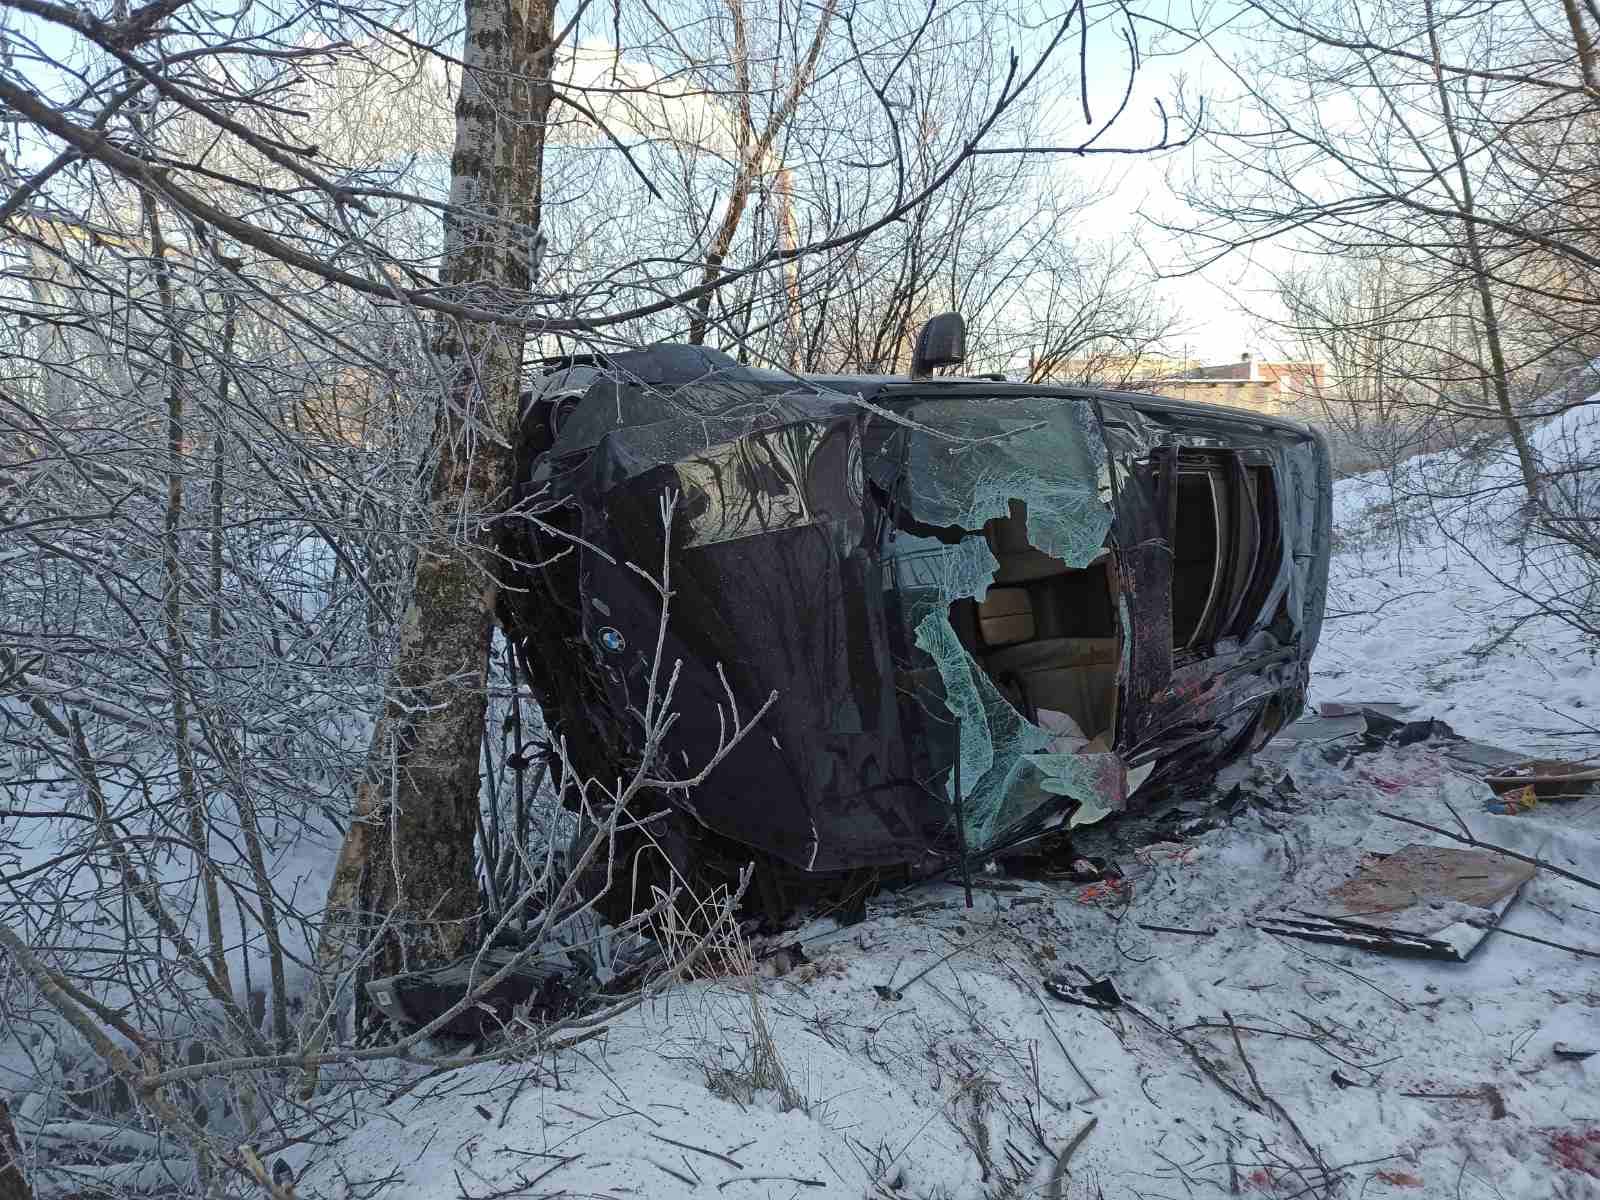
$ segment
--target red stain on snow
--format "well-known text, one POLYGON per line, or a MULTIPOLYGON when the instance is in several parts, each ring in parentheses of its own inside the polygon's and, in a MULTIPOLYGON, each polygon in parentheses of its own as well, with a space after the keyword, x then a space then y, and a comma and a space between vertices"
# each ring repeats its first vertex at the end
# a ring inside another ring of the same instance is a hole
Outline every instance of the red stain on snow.
POLYGON ((1579 1172, 1600 1179, 1600 1126, 1586 1129, 1552 1131, 1548 1133, 1550 1150, 1556 1163, 1567 1170, 1579 1172))
POLYGON ((1424 1187, 1424 1181, 1417 1175, 1402 1171, 1378 1170, 1375 1177, 1382 1182, 1394 1187, 1419 1188, 1424 1187))

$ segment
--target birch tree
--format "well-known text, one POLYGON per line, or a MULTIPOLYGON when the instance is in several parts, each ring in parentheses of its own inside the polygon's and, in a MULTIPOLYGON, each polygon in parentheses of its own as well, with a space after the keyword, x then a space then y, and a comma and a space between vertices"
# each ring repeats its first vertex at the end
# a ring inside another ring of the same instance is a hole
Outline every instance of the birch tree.
MULTIPOLYGON (((387 940, 375 962, 388 971, 455 955, 473 930, 478 909, 474 843, 480 803, 479 767, 495 576, 489 550, 492 517, 507 487, 526 339, 522 326, 441 316, 436 321, 432 364, 443 395, 432 434, 436 457, 428 484, 427 518, 409 601, 400 620, 398 655, 364 775, 357 786, 354 817, 330 884, 319 962, 324 989, 332 985, 354 948, 351 933, 365 914, 380 915, 387 940)), ((554 0, 468 0, 441 285, 446 293, 475 308, 510 312, 536 282, 540 255, 542 182, 554 31, 554 0)), ((308 1028, 315 1032, 327 1000, 311 1009, 308 1028)))

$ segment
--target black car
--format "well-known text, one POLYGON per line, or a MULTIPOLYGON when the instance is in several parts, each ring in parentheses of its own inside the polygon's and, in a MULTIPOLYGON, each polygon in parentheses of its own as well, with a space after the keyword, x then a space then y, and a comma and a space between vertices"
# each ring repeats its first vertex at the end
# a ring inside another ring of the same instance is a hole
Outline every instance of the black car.
POLYGON ((959 319, 936 318, 925 331, 911 377, 803 377, 751 369, 712 349, 679 345, 553 361, 524 402, 517 503, 504 548, 525 567, 501 596, 501 613, 549 726, 583 774, 614 779, 638 760, 662 599, 636 567, 655 575, 663 559, 662 497, 677 496, 671 518, 671 613, 663 660, 682 660, 673 725, 652 772, 691 776, 716 748, 730 690, 745 715, 776 691, 774 707, 701 786, 651 801, 672 807, 669 856, 757 860, 772 888, 861 868, 935 869, 962 856, 987 856, 1198 780, 1262 744, 1301 711, 1324 610, 1331 509, 1330 459, 1318 433, 1293 421, 1144 394, 926 374, 959 359, 959 319))

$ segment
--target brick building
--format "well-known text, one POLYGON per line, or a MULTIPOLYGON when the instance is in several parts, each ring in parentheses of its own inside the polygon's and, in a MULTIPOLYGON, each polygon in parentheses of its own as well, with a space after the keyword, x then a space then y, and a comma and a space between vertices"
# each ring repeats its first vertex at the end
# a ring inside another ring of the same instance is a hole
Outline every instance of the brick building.
POLYGON ((1245 408, 1268 414, 1293 413, 1303 410, 1302 400, 1319 394, 1326 385, 1326 364, 1319 362, 1260 362, 1249 353, 1243 353, 1238 361, 1209 366, 1185 365, 1180 372, 1137 381, 1131 385, 1139 390, 1176 398, 1245 408))

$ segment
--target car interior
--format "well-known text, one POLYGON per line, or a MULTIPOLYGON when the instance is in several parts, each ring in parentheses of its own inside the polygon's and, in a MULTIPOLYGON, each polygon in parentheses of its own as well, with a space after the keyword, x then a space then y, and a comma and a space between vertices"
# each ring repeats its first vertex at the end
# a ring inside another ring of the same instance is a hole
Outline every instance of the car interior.
POLYGON ((983 600, 961 599, 951 605, 951 621, 957 635, 1019 712, 1037 723, 1042 710, 1069 715, 1087 739, 1103 734, 1110 744, 1117 696, 1118 628, 1110 553, 1104 549, 1087 567, 1076 569, 1028 544, 1026 504, 1013 498, 1008 517, 987 521, 982 533, 999 564, 983 600))

